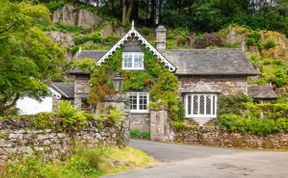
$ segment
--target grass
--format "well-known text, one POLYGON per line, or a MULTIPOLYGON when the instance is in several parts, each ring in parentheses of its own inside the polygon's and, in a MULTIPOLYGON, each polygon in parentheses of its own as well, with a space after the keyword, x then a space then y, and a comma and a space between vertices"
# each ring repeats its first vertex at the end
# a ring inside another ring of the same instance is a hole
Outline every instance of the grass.
POLYGON ((128 170, 133 170, 142 168, 150 166, 158 162, 143 152, 134 148, 128 146, 123 148, 112 146, 108 147, 100 146, 96 148, 89 148, 82 146, 77 146, 72 152, 74 153, 64 161, 56 163, 50 162, 44 162, 40 157, 34 156, 26 157, 24 160, 14 161, 10 163, 8 162, 4 167, 0 168, 0 177, 5 177, 24 178, 31 177, 54 178, 82 178, 99 177, 108 174, 116 173, 128 170))

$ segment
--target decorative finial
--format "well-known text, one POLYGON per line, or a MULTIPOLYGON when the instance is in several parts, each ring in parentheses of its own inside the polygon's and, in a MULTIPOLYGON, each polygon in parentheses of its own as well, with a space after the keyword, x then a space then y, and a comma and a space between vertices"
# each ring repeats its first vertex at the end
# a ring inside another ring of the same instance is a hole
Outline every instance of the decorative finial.
POLYGON ((79 48, 79 54, 80 54, 82 50, 81 49, 81 45, 79 48))
POLYGON ((134 20, 132 20, 132 25, 131 29, 134 29, 134 20))

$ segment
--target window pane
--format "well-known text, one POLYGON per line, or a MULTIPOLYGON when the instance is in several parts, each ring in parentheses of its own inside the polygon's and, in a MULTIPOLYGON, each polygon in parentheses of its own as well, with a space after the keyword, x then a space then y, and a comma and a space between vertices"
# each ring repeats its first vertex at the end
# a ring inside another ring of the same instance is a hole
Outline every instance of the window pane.
POLYGON ((193 114, 196 115, 198 114, 198 97, 199 96, 195 95, 193 97, 193 114))
POLYGON ((204 114, 204 109, 205 105, 204 101, 205 103, 204 98, 204 97, 202 94, 200 97, 200 114, 204 114))
POLYGON ((211 115, 211 96, 209 95, 207 96, 206 97, 206 113, 207 115, 211 115))
POLYGON ((143 66, 143 56, 144 55, 140 54, 135 53, 134 56, 134 67, 137 68, 142 68, 143 66))
POLYGON ((128 54, 124 54, 124 67, 127 68, 132 68, 132 54, 130 53, 126 53, 128 54))
POLYGON ((191 108, 192 110, 191 102, 192 104, 191 100, 191 96, 190 94, 187 98, 187 102, 188 106, 187 104, 188 111, 188 115, 191 115, 191 108))
POLYGON ((133 110, 137 110, 137 93, 129 93, 129 99, 130 109, 133 110))
POLYGON ((146 110, 147 108, 147 99, 148 101, 147 93, 139 93, 139 110, 146 110))

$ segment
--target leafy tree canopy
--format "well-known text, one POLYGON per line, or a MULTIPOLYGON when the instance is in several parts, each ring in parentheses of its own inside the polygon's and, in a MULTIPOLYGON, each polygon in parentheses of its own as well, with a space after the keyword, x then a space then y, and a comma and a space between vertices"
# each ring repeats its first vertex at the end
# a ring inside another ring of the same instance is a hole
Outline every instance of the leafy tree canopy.
POLYGON ((50 23, 50 14, 48 9, 40 5, 31 5, 24 3, 12 3, 7 0, 0 0, 0 82, 0 115, 5 113, 14 107, 17 100, 23 96, 28 96, 39 100, 48 94, 48 92, 46 84, 52 80, 60 76, 60 68, 63 62, 64 57, 64 53, 62 48, 47 37, 45 33, 40 30, 37 26, 41 23, 50 23))

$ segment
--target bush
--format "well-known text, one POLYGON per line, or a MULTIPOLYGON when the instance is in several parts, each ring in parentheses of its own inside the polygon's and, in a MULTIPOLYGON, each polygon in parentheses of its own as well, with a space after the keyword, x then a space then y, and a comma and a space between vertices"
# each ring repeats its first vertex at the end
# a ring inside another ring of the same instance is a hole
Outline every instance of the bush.
POLYGON ((62 128, 69 131, 77 130, 82 127, 86 125, 87 125, 87 113, 86 113, 83 111, 79 111, 75 108, 77 107, 72 106, 70 101, 67 101, 63 100, 57 109, 57 113, 60 117, 60 123, 62 128))
POLYGON ((151 32, 151 30, 149 28, 145 27, 142 28, 142 33, 146 36, 148 36, 151 32))
POLYGON ((176 130, 177 131, 179 132, 184 131, 186 130, 188 126, 187 125, 184 121, 172 121, 172 124, 173 126, 176 130))
POLYGON ((277 42, 276 41, 272 39, 268 39, 266 43, 264 45, 265 50, 266 49, 270 49, 275 47, 276 45, 277 47, 277 42))
POLYGON ((218 99, 218 116, 220 116, 224 114, 228 114, 232 113, 240 115, 245 109, 245 105, 244 104, 251 102, 253 102, 253 99, 243 93, 237 93, 239 94, 229 95, 221 95, 218 99))
POLYGON ((223 114, 217 121, 218 125, 220 129, 226 129, 231 132, 235 132, 250 133, 257 135, 265 135, 274 133, 279 132, 288 131, 288 119, 286 118, 281 118, 276 120, 270 119, 262 119, 262 120, 255 118, 244 118, 238 115, 234 114, 223 114))
POLYGON ((150 132, 148 131, 142 131, 138 129, 131 129, 130 132, 130 137, 133 138, 134 138, 149 139, 150 137, 150 132))
POLYGON ((219 47, 223 46, 223 43, 220 35, 216 33, 204 33, 204 35, 198 35, 197 38, 196 38, 194 43, 195 47, 200 49, 209 47, 210 46, 215 46, 219 47))
POLYGON ((111 108, 110 107, 109 112, 107 116, 109 120, 113 123, 120 122, 118 121, 122 121, 126 118, 123 116, 123 112, 118 108, 111 108))
POLYGON ((178 36, 177 42, 181 44, 184 43, 185 43, 186 40, 185 37, 181 36, 179 38, 178 36))
POLYGON ((37 129, 50 129, 54 127, 55 125, 53 121, 54 121, 54 119, 53 114, 49 113, 40 113, 36 115, 32 118, 32 126, 36 128, 37 129))

